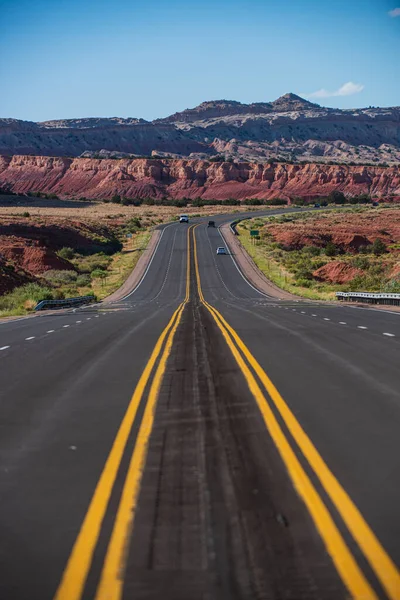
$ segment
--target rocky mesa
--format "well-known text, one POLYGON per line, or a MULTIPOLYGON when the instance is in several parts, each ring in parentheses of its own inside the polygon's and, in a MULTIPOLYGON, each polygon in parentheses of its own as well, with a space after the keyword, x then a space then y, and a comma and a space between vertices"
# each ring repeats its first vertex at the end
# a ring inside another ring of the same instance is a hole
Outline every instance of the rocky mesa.
POLYGON ((103 152, 141 156, 171 156, 175 158, 206 158, 216 156, 250 162, 266 162, 270 159, 323 162, 383 163, 396 164, 400 162, 400 107, 379 108, 373 107, 342 110, 324 107, 289 93, 272 102, 258 102, 247 104, 230 100, 206 101, 197 106, 151 122, 138 118, 89 118, 34 122, 12 119, 0 119, 0 154, 19 154, 78 157, 84 154, 91 157, 103 152))
POLYGON ((334 190, 340 190, 350 197, 365 193, 383 198, 400 196, 400 170, 398 166, 389 167, 310 164, 303 165, 279 163, 265 164, 241 162, 213 162, 205 160, 137 159, 109 159, 67 158, 17 155, 12 157, 0 155, 0 187, 2 191, 21 194, 41 192, 56 195, 61 198, 111 199, 115 194, 129 198, 151 197, 220 199, 233 198, 239 199, 252 198, 262 199, 303 197, 310 198, 325 196, 334 190))

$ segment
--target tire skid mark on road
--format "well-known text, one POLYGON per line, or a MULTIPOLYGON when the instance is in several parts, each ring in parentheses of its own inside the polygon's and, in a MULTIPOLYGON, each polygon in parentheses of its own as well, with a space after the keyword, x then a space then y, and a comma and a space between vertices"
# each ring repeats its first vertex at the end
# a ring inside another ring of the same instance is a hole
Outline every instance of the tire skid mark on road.
POLYGON ((245 377, 262 414, 266 426, 275 443, 285 465, 299 494, 305 503, 343 581, 354 599, 377 599, 375 593, 345 542, 326 506, 301 465, 286 438, 253 374, 257 376, 279 413, 300 451, 308 462, 334 505, 347 528, 357 543, 384 589, 391 600, 397 600, 400 587, 400 575, 391 558, 386 552, 356 506, 330 470, 282 397, 274 385, 233 328, 228 324, 220 313, 205 300, 202 291, 197 257, 196 238, 193 234, 195 266, 198 290, 201 301, 213 317, 245 377))

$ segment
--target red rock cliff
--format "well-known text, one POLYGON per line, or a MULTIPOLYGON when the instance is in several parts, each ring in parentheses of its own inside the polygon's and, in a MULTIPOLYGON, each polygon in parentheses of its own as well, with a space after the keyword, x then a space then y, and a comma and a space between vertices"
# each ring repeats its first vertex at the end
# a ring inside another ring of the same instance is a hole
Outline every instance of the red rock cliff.
POLYGON ((367 193, 384 197, 390 194, 400 195, 400 167, 380 167, 348 166, 313 164, 302 165, 213 162, 201 160, 125 159, 114 160, 77 158, 73 159, 38 156, 16 156, 10 157, 0 156, 0 185, 1 189, 19 193, 36 192, 53 193, 62 198, 78 198, 83 197, 93 199, 110 198, 116 194, 130 198, 137 197, 201 197, 209 199, 223 199, 231 197, 239 199, 252 198, 265 198, 302 196, 311 197, 327 195, 334 189, 340 190, 349 195, 367 193))

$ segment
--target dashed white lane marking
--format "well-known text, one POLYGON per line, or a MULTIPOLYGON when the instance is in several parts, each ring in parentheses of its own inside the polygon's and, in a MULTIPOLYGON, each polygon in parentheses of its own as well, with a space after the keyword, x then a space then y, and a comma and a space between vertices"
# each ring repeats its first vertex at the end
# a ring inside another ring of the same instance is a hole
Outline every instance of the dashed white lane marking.
POLYGON ((94 319, 95 318, 99 318, 99 315, 95 315, 94 319))
POLYGON ((330 321, 330 319, 328 318, 324 318, 325 321, 330 321))
POLYGON ((317 317, 317 315, 315 314, 310 315, 313 317, 317 317))
POLYGON ((301 311, 301 314, 306 314, 305 311, 301 311))
POLYGON ((386 332, 382 334, 385 336, 391 337, 395 337, 395 334, 390 333, 386 332))
POLYGON ((357 328, 364 330, 369 329, 365 326, 357 326, 357 328))
POLYGON ((36 338, 34 337, 36 336, 33 336, 25 338, 26 341, 28 341, 36 338))
POLYGON ((90 316, 89 318, 85 319, 87 320, 91 320, 90 316))
POLYGON ((3 351, 11 347, 9 346, 2 346, 4 347, 0 347, 0 351, 3 351))
POLYGON ((63 328, 67 328, 71 325, 66 324, 68 325, 63 325, 63 328))
POLYGON ((82 322, 83 321, 79 320, 75 322, 78 324, 82 322))
POLYGON ((339 324, 345 325, 348 323, 344 322, 339 322, 339 324))
POLYGON ((48 330, 47 333, 52 333, 56 330, 48 330))

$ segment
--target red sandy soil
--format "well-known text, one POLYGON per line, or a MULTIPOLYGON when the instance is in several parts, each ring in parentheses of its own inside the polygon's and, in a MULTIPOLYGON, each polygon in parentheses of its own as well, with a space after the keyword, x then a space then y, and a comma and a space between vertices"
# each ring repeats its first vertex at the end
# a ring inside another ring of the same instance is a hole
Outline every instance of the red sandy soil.
POLYGON ((358 275, 362 275, 364 273, 359 269, 353 267, 347 262, 337 260, 328 263, 313 272, 313 277, 319 281, 325 281, 338 284, 342 284, 350 282, 358 275))
POLYGON ((379 238, 387 245, 400 243, 400 211, 396 209, 388 210, 378 210, 361 213, 322 213, 317 216, 313 215, 309 218, 281 224, 267 224, 263 229, 264 233, 268 232, 273 235, 274 240, 289 249, 300 249, 304 246, 311 246, 324 247, 330 241, 345 252, 356 253, 361 246, 365 246, 373 243, 375 239, 379 238))
POLYGON ((70 262, 59 257, 56 252, 64 247, 84 249, 90 250, 96 243, 91 236, 97 233, 105 237, 110 237, 110 231, 105 226, 86 223, 59 218, 36 219, 19 217, 7 217, 0 220, 0 294, 3 294, 22 284, 34 281, 50 269, 65 270, 73 270, 74 266, 70 262))

